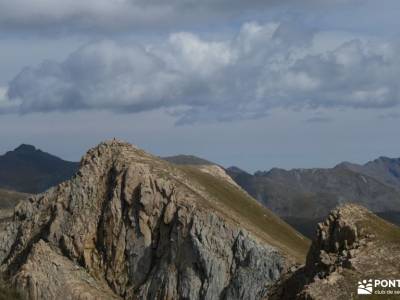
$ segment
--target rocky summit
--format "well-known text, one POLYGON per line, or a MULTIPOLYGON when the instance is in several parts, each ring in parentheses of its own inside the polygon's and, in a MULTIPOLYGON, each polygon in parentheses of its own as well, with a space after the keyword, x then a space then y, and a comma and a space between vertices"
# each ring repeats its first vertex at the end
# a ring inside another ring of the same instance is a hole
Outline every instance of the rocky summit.
POLYGON ((301 263, 305 256, 309 241, 263 207, 230 181, 221 176, 221 171, 205 171, 194 167, 173 165, 123 142, 112 140, 93 148, 82 158, 78 172, 72 179, 18 204, 12 218, 0 233, 0 271, 4 279, 29 299, 260 299, 266 297, 270 287, 294 263, 301 263))
MULTIPOLYGON (((331 212, 326 220, 318 225, 317 236, 313 242, 308 254, 305 266, 282 276, 280 281, 270 290, 270 299, 306 299, 310 300, 329 299, 357 299, 357 287, 360 280, 378 279, 393 280, 399 279, 400 261, 400 228, 379 218, 363 207, 353 204, 346 204, 335 209, 331 212)), ((394 295, 373 295, 371 299, 399 299, 394 295)))

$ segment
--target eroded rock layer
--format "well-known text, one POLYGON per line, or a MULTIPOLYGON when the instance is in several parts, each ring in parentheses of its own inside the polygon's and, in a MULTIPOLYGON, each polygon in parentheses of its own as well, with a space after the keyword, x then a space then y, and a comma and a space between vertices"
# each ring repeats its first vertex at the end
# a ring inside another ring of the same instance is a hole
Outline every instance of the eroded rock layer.
POLYGON ((16 287, 24 292, 29 299, 259 299, 265 296, 269 285, 277 280, 285 266, 285 259, 275 248, 261 241, 248 231, 239 227, 208 206, 203 193, 178 169, 130 145, 115 140, 103 143, 88 152, 82 159, 80 169, 73 179, 19 204, 16 209, 12 220, 4 231, 0 232, 0 272, 16 287))

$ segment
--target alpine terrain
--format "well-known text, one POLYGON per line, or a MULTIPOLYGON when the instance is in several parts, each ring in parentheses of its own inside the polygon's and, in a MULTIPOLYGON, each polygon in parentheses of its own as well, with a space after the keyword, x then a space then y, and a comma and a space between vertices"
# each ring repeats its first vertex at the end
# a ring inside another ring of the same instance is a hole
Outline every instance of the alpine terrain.
MULTIPOLYGON (((318 224, 317 235, 308 253, 306 265, 293 272, 289 272, 283 276, 270 291, 269 299, 274 300, 296 299, 319 300, 328 299, 332 300, 349 299, 399 299, 399 295, 389 294, 377 294, 372 290, 372 295, 357 295, 357 287, 360 280, 398 280, 400 265, 400 228, 378 217, 363 207, 353 204, 345 204, 332 211, 324 222, 318 224)), ((398 287, 392 290, 400 291, 398 287)), ((380 289, 386 290, 387 286, 380 289)))
POLYGON ((29 299, 263 299, 271 287, 291 265, 303 263, 309 246, 309 241, 249 196, 220 169, 173 165, 126 143, 112 139, 88 151, 81 161, 79 169, 72 179, 18 204, 11 219, 0 233, 0 271, 5 281, 29 299))
POLYGON ((227 168, 227 173, 244 189, 251 195, 298 230, 308 237, 313 237, 317 223, 323 220, 333 208, 342 203, 359 203, 389 221, 400 225, 400 186, 398 182, 399 159, 378 159, 363 166, 347 163, 343 163, 329 169, 298 169, 286 170, 275 168, 265 172, 259 171, 252 175, 236 167, 227 168))

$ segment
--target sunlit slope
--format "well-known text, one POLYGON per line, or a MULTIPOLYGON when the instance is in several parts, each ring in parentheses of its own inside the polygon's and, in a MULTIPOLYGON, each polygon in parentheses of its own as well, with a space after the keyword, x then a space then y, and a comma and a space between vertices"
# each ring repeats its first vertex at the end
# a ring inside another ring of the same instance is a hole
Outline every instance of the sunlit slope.
POLYGON ((295 230, 289 225, 255 200, 242 190, 222 179, 203 172, 195 166, 180 166, 179 168, 186 173, 191 180, 199 183, 203 189, 215 202, 209 203, 217 210, 233 221, 241 224, 247 229, 251 231, 266 242, 280 249, 285 253, 295 258, 298 262, 303 262, 309 247, 310 241, 295 230))

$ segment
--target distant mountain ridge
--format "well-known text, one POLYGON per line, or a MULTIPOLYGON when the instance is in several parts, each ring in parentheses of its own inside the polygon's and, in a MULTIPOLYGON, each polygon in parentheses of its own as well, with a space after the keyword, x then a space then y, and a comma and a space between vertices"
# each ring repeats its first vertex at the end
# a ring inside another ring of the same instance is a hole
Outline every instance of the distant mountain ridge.
POLYGON ((400 159, 392 159, 382 157, 362 165, 347 163, 341 163, 332 168, 320 169, 295 169, 287 170, 274 168, 269 171, 258 171, 253 174, 248 173, 236 167, 227 168, 227 173, 244 189, 255 198, 281 217, 298 230, 309 237, 313 235, 316 224, 327 216, 328 212, 341 203, 354 202, 365 206, 380 216, 396 224, 400 224, 400 181, 398 177, 400 173, 400 159))
POLYGON ((33 145, 22 144, 14 150, 6 153, 0 156, 0 188, 27 193, 38 193, 43 192, 50 187, 68 179, 77 171, 79 163, 75 162, 69 162, 35 148, 33 145))
POLYGON ((379 158, 362 165, 345 162, 338 165, 337 167, 347 168, 356 172, 367 175, 383 182, 388 185, 392 186, 400 190, 400 158, 379 157, 379 158))

